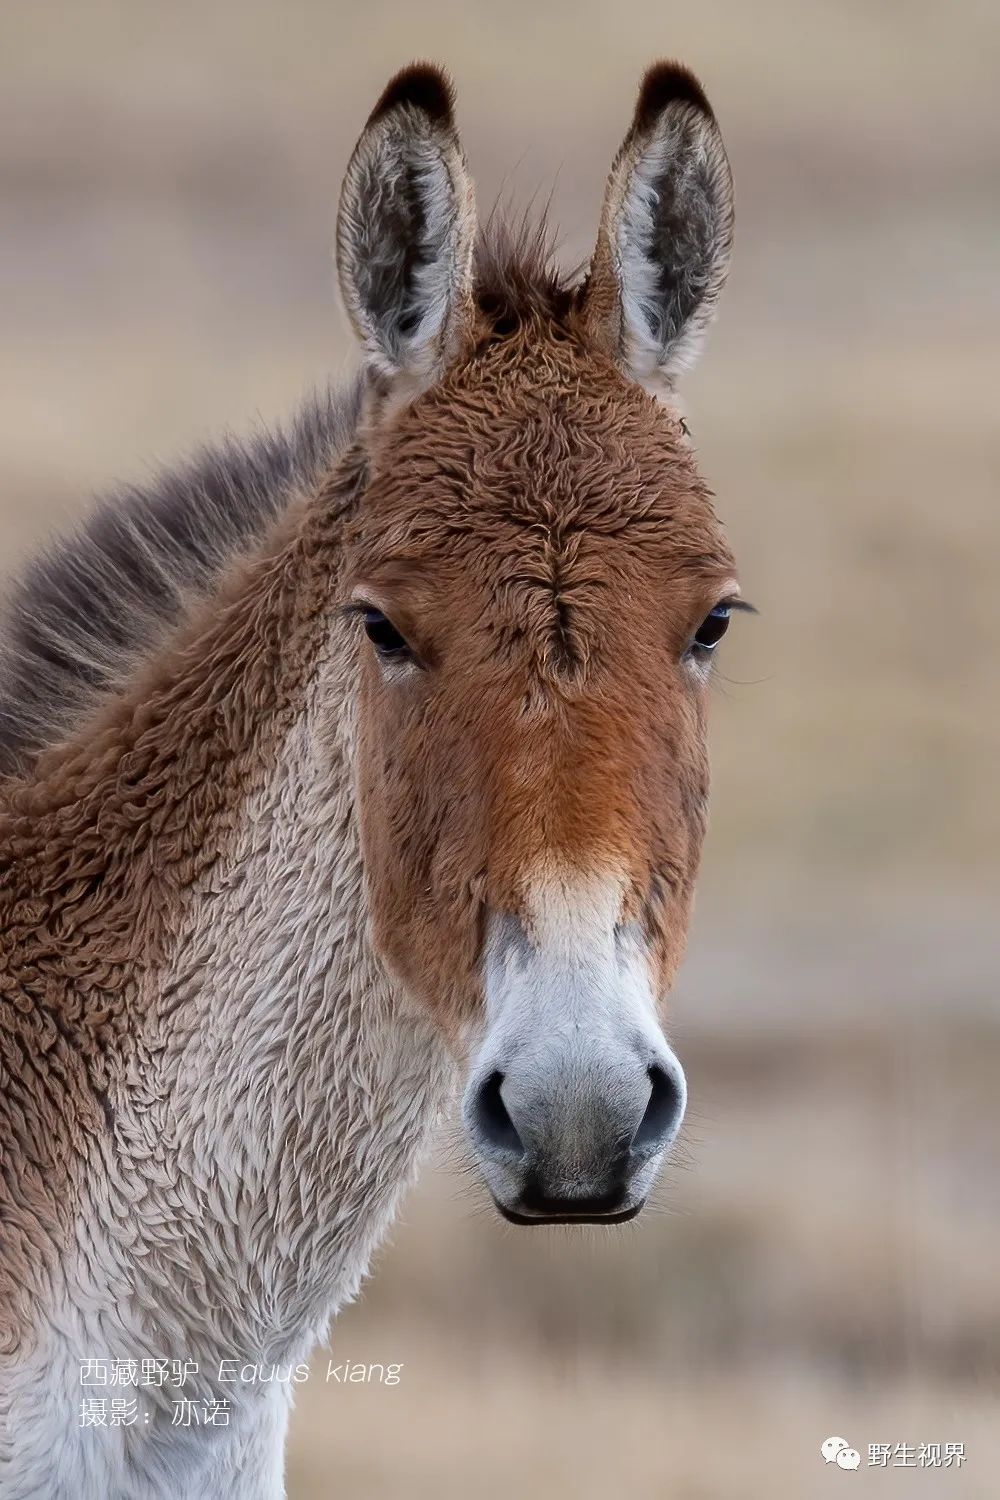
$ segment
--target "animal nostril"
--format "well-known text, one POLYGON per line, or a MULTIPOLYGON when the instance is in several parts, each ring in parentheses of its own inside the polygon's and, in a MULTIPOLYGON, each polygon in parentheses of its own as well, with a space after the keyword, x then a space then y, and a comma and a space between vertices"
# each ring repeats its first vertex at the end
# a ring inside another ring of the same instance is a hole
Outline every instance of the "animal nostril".
POLYGON ((631 1143, 631 1151, 649 1155, 662 1148, 676 1125, 682 1102, 679 1089, 672 1076, 661 1066, 654 1064, 647 1069, 651 1090, 644 1114, 631 1143))
POLYGON ((485 1140, 497 1148, 523 1155, 524 1145, 502 1098, 503 1073, 495 1070, 480 1087, 476 1100, 475 1110, 478 1127, 485 1140))

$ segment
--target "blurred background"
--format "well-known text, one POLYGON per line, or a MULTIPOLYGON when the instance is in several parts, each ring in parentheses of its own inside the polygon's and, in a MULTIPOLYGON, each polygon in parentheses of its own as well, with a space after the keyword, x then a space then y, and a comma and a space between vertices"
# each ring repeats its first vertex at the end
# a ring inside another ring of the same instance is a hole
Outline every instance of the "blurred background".
POLYGON ((713 818, 690 953, 673 1003, 672 1038, 688 1069, 693 1107, 682 1150, 649 1212, 622 1231, 518 1231, 502 1224, 458 1171, 449 1137, 411 1198, 361 1300, 335 1326, 334 1358, 403 1365, 396 1386, 326 1384, 326 1353, 298 1398, 289 1454, 292 1500, 624 1495, 689 1500, 806 1500, 827 1494, 992 1497, 1000 1493, 1000 1238, 998 928, 1000 709, 997 605, 1000 120, 996 108, 1000 10, 986 0, 671 5, 658 0, 483 4, 223 0, 6 2, 0 63, 0 188, 3 197, 0 447, 0 543, 5 571, 114 477, 140 477, 215 434, 288 415, 304 391, 348 369, 353 354, 333 297, 329 250, 339 180, 356 135, 389 74, 416 55, 446 61, 458 81, 460 122, 483 205, 550 192, 568 262, 590 252, 604 178, 649 60, 678 55, 700 74, 719 116, 736 172, 738 236, 731 283, 701 367, 685 386, 691 427, 761 618, 736 622, 715 690, 713 818), (965 1442, 962 1469, 868 1468, 867 1445, 965 1442), (819 1443, 835 1432, 863 1454, 852 1480, 819 1459, 819 1443))

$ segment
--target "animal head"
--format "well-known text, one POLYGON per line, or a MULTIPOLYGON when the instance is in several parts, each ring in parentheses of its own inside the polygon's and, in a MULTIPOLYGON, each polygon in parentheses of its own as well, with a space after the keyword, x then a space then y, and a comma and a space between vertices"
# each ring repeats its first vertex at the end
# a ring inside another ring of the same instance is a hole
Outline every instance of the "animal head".
POLYGON ((707 813, 706 702, 712 655, 739 597, 735 566, 673 401, 674 380, 696 351, 725 277, 732 232, 732 182, 719 130, 700 86, 684 68, 663 63, 646 74, 630 129, 610 171, 591 268, 579 282, 553 271, 542 238, 489 229, 477 242, 473 189, 454 123, 450 84, 438 70, 419 64, 393 79, 368 122, 347 169, 338 219, 337 256, 342 293, 368 368, 367 440, 370 479, 349 538, 344 597, 364 633, 357 737, 362 836, 372 928, 383 960, 406 994, 430 1011, 469 1064, 462 1119, 496 1205, 515 1222, 627 1219, 641 1208, 685 1110, 685 1076, 661 1029, 662 1006, 682 954, 707 813))

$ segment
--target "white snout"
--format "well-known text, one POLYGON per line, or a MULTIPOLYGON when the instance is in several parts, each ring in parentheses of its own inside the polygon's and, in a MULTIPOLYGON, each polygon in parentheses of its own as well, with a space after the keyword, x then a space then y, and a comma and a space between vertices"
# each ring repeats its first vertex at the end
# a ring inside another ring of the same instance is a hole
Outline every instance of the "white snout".
POLYGON ((484 1177, 500 1210, 519 1223, 560 1219, 616 1221, 635 1215, 644 1203, 665 1154, 677 1135, 686 1103, 685 1075, 658 1022, 645 942, 637 930, 619 925, 620 884, 606 881, 546 888, 532 904, 530 923, 497 914, 491 919, 485 952, 486 1028, 472 1066, 463 1104, 464 1120, 484 1177))

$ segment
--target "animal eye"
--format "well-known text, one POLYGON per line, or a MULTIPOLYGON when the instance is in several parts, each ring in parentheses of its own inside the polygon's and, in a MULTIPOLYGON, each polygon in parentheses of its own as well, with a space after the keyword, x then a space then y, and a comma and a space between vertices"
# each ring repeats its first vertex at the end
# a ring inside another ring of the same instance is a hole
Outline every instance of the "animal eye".
POLYGON ((375 609, 369 608, 364 611, 363 618, 365 633, 380 656, 388 658, 397 658, 409 655, 409 649, 405 640, 384 614, 375 609))
POLYGON ((730 606, 726 604, 719 604, 707 615, 694 636, 694 645, 703 650, 713 650, 728 628, 731 613, 730 606))

